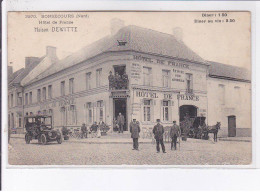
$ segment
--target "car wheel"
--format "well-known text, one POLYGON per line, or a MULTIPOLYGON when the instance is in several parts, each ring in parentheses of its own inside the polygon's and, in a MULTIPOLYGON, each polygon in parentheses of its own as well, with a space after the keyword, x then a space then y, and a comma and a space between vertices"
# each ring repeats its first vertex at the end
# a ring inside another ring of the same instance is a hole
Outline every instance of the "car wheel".
POLYGON ((60 145, 62 142, 62 138, 60 136, 58 139, 57 137, 57 141, 60 145))
POLYGON ((42 144, 45 145, 47 144, 47 139, 45 134, 42 134, 40 138, 42 144))
POLYGON ((26 144, 30 144, 31 138, 29 134, 27 133, 26 132, 25 138, 26 144))

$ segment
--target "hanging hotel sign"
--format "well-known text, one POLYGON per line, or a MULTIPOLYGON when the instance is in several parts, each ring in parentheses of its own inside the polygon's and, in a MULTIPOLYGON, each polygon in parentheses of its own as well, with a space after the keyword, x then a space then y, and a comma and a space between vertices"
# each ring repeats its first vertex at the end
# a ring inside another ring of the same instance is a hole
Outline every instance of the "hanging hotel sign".
POLYGON ((173 61, 169 61, 156 59, 151 58, 142 56, 140 55, 136 56, 138 55, 133 55, 134 60, 136 60, 146 62, 159 64, 172 66, 176 67, 189 69, 189 65, 185 63, 173 61))
POLYGON ((178 96, 179 101, 180 100, 193 101, 199 101, 199 96, 193 95, 189 95, 181 94, 179 95, 178 96))

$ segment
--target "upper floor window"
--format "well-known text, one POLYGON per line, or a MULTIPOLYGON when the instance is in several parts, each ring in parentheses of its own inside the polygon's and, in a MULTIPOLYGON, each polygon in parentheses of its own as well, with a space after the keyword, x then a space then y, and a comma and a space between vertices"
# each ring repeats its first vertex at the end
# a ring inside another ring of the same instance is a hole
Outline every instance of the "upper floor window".
POLYGON ((11 95, 11 106, 12 108, 14 104, 13 101, 14 103, 14 98, 12 93, 11 95))
POLYGON ((69 93, 72 94, 74 93, 74 78, 70 78, 72 79, 69 79, 69 93))
POLYGON ((37 92, 37 101, 40 102, 41 100, 41 89, 38 89, 37 92))
POLYGON ((189 73, 186 73, 186 88, 188 93, 192 93, 193 91, 193 75, 189 73))
POLYGON ((32 104, 32 92, 30 92, 29 95, 29 103, 32 104))
POLYGON ((44 100, 46 100, 46 87, 43 87, 42 92, 43 101, 44 100))
POLYGON ((219 84, 219 98, 220 104, 224 105, 225 103, 225 86, 223 84, 219 84))
POLYGON ((151 100, 144 100, 144 121, 151 121, 151 100))
POLYGON ((170 87, 170 71, 168 70, 162 70, 162 75, 163 87, 170 87))
POLYGON ((52 85, 49 85, 48 88, 48 98, 51 99, 52 97, 52 85))
POLYGON ((91 89, 91 72, 87 72, 89 73, 86 73, 86 88, 87 90, 91 89))
POLYGON ((64 96, 65 94, 65 81, 62 81, 60 85, 60 90, 61 88, 60 92, 61 90, 61 96, 64 96))
POLYGON ((17 105, 22 105, 22 94, 23 93, 19 92, 17 94, 17 105))
POLYGON ((149 86, 153 85, 152 84, 152 69, 148 67, 143 67, 143 75, 144 85, 149 86))
POLYGON ((101 85, 101 81, 102 69, 100 68, 101 69, 97 69, 96 72, 96 87, 102 86, 101 85))
POLYGON ((28 105, 28 93, 26 93, 25 96, 25 105, 28 105))

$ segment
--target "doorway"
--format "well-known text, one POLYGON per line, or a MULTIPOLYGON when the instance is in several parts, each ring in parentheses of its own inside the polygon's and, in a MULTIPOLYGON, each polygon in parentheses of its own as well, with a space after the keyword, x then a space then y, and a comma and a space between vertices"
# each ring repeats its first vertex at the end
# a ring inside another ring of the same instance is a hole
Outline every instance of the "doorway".
POLYGON ((228 116, 228 137, 235 137, 236 135, 236 116, 232 115, 233 116, 228 116))
POLYGON ((113 100, 114 106, 114 110, 113 119, 117 119, 117 118, 120 112, 124 117, 125 119, 124 126, 124 131, 127 131, 128 129, 127 124, 128 126, 127 110, 127 99, 125 98, 116 98, 113 100))
POLYGON ((197 117, 197 107, 192 105, 182 105, 182 107, 181 105, 179 109, 180 115, 180 122, 184 120, 184 119, 187 114, 190 118, 194 118, 197 117))

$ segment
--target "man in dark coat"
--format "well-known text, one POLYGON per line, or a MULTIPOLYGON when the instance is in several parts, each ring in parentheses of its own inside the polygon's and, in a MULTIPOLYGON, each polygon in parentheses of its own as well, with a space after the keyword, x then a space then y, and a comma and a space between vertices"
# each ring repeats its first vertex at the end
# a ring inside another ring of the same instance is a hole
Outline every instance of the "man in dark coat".
POLYGON ((162 149, 163 153, 166 153, 164 144, 163 140, 164 128, 160 123, 160 119, 155 120, 157 121, 157 124, 154 126, 153 131, 154 137, 156 141, 157 154, 158 153, 160 152, 160 148, 159 145, 161 144, 162 149))
POLYGON ((87 128, 84 122, 81 127, 81 130, 82 134, 81 138, 85 138, 83 137, 87 138, 87 128))
POLYGON ((123 115, 120 113, 119 114, 117 120, 119 127, 119 134, 120 132, 123 133, 123 129, 125 120, 123 115))
POLYGON ((176 149, 177 137, 179 136, 180 132, 180 128, 176 123, 176 121, 173 121, 173 127, 172 125, 170 130, 171 144, 171 150, 173 150, 173 144, 174 146, 175 151, 176 149))
POLYGON ((137 124, 136 119, 132 119, 134 120, 130 123, 130 129, 131 137, 133 140, 133 150, 139 150, 138 148, 139 144, 138 146, 138 140, 140 131, 140 127, 138 123, 137 124))

